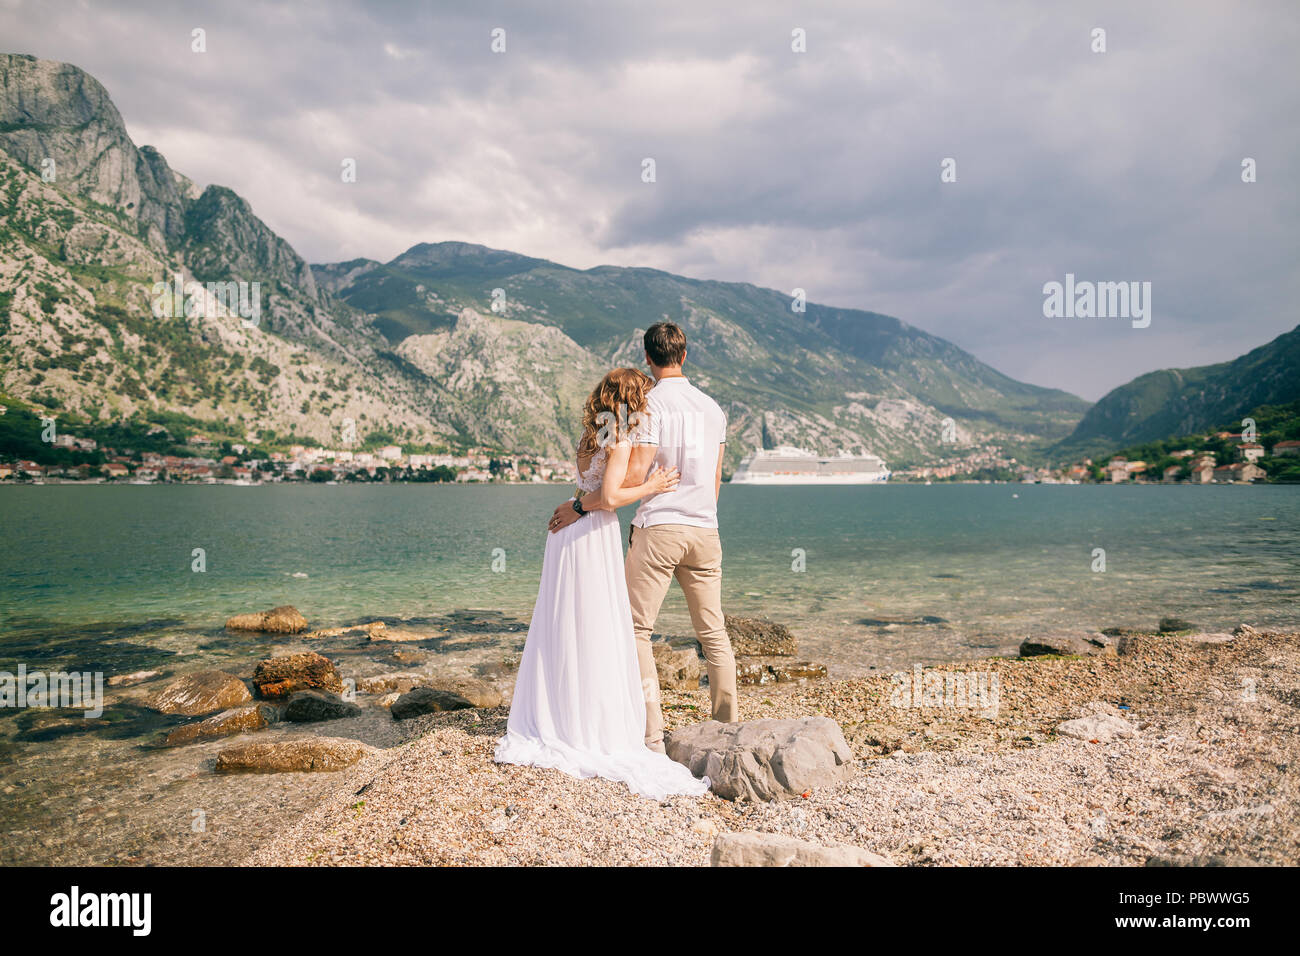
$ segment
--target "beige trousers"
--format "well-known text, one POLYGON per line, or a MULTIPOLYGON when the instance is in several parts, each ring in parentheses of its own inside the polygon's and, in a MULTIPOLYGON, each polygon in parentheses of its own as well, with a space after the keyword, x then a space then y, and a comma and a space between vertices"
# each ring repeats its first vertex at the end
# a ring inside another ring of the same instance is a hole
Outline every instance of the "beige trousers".
POLYGON ((663 724, 658 676, 651 646, 652 629, 671 581, 675 576, 684 594, 696 634, 705 656, 714 720, 729 722, 737 720, 736 663, 725 627, 721 601, 721 544, 717 529, 677 524, 663 524, 644 528, 632 527, 626 565, 626 577, 636 641, 638 661, 647 711, 645 744, 653 750, 662 750, 663 724))

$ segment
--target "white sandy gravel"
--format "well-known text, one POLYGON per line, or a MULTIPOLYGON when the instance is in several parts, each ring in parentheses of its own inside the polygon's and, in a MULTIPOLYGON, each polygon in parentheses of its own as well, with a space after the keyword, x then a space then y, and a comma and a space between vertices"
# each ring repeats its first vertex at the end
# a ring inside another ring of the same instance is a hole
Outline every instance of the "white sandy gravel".
MULTIPOLYGON (((973 662, 938 669, 997 673, 1001 688, 1000 713, 992 719, 952 708, 891 707, 887 678, 812 683, 791 688, 755 688, 742 691, 743 717, 827 714, 840 722, 861 762, 852 780, 792 801, 760 805, 728 803, 711 795, 659 803, 634 796, 620 783, 570 778, 556 771, 495 765, 491 753, 505 725, 506 709, 433 715, 409 722, 410 740, 337 774, 338 786, 295 825, 275 835, 246 860, 254 865, 403 864, 466 865, 707 865, 714 834, 728 830, 768 831, 823 843, 857 845, 904 865, 1134 865, 1153 857, 1194 858, 1279 865, 1300 862, 1296 767, 1300 751, 1300 634, 1246 632, 1227 644, 1157 636, 1132 639, 1121 657, 973 662), (1121 717, 1136 728, 1134 735, 1097 743, 1055 735, 1061 721, 1097 713, 1121 717)), ((697 692, 664 694, 670 728, 701 718, 708 696, 697 692)))

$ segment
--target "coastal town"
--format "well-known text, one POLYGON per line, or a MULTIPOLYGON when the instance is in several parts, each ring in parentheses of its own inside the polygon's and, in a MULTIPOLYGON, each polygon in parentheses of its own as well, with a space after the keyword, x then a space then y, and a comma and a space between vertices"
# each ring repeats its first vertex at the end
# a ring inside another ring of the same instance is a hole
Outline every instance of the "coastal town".
MULTIPOLYGON (((409 452, 399 445, 385 445, 366 452, 292 445, 284 451, 261 451, 243 442, 219 442, 200 434, 187 438, 184 455, 101 447, 96 440, 63 433, 54 437, 53 446, 73 452, 94 453, 103 463, 43 464, 30 460, 0 461, 0 482, 92 482, 123 481, 133 483, 184 482, 248 484, 289 482, 394 481, 436 482, 571 483, 576 479, 573 462, 526 455, 510 456, 477 447, 460 454, 409 452)), ((1242 441, 1240 435, 1223 432, 1214 437, 1233 444, 1230 460, 1211 450, 1178 449, 1166 456, 1173 460, 1163 464, 1115 456, 1101 463, 1090 458, 1064 467, 1030 467, 988 449, 954 462, 893 471, 891 480, 909 482, 997 482, 1050 484, 1121 483, 1251 483, 1266 480, 1269 472, 1258 463, 1266 457, 1300 459, 1300 440, 1278 441, 1270 448, 1257 441, 1242 441)))
POLYGON ((985 449, 958 460, 936 465, 893 471, 892 480, 931 482, 940 481, 996 481, 1043 484, 1144 484, 1148 483, 1235 484, 1267 481, 1271 475, 1264 459, 1300 459, 1300 440, 1279 440, 1268 446, 1240 433, 1219 431, 1205 437, 1203 444, 1211 447, 1177 449, 1160 453, 1150 461, 1115 455, 1103 461, 1089 458, 1061 467, 1032 467, 1000 455, 993 448, 985 449))
MULTIPOLYGON (((522 451, 478 446, 452 447, 403 443, 402 436, 380 431, 327 447, 312 439, 261 431, 221 429, 180 417, 102 424, 67 417, 0 396, 0 483, 183 483, 234 484, 388 482, 497 483, 573 483, 576 479, 575 462, 522 451)), ((1046 463, 1021 461, 998 444, 987 442, 954 448, 931 461, 903 462, 892 468, 875 455, 823 455, 791 446, 755 451, 743 458, 734 475, 724 468, 725 482, 782 484, 834 484, 853 479, 899 483, 1136 484, 1246 484, 1300 481, 1300 407, 1259 408, 1237 431, 1223 428, 1116 449, 1112 454, 1046 463)))
POLYGON ((42 483, 83 482, 126 482, 137 484, 180 482, 240 484, 244 485, 301 481, 326 483, 392 481, 435 482, 507 482, 520 483, 573 482, 574 463, 533 456, 509 456, 476 447, 459 454, 407 452, 399 445, 387 445, 368 451, 290 445, 284 451, 259 449, 249 442, 216 441, 200 433, 190 436, 176 454, 104 446, 94 439, 63 433, 56 435, 51 444, 72 454, 68 457, 103 460, 45 464, 23 458, 0 462, 0 481, 42 483))

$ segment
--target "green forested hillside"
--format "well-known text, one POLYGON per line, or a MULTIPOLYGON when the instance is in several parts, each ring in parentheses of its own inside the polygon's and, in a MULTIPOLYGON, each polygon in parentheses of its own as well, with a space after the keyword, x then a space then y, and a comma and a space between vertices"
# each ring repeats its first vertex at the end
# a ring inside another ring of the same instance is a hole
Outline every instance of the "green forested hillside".
POLYGON ((1300 327, 1296 328, 1230 362, 1185 369, 1168 369, 1147 373, 1108 393, 1089 410, 1068 438, 1056 448, 1059 458, 1099 453, 1117 446, 1164 439, 1169 436, 1188 435, 1241 418, 1261 405, 1281 405, 1300 400, 1300 327))

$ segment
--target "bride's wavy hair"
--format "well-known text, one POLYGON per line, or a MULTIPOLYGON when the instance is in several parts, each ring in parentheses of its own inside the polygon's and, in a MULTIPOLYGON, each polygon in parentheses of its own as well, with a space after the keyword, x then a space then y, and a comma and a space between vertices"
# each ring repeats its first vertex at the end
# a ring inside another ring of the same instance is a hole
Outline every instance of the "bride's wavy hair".
POLYGON ((648 375, 634 368, 616 368, 607 373, 595 387, 585 403, 582 415, 582 435, 578 448, 579 456, 592 455, 603 445, 609 445, 628 437, 633 427, 649 414, 646 410, 648 395, 655 382, 648 375))

